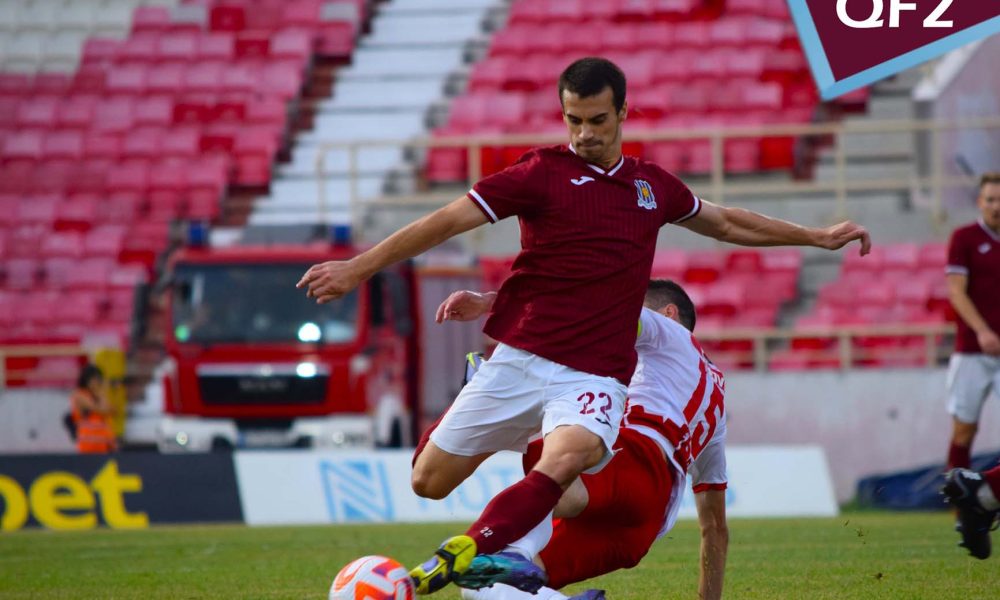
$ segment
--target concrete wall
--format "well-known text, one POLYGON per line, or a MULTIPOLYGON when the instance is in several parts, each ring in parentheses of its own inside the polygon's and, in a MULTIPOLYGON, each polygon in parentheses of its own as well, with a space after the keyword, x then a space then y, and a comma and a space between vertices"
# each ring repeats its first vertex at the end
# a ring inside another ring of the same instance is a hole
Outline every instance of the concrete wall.
MULTIPOLYGON (((847 372, 773 373, 732 373, 727 376, 728 441, 733 444, 776 443, 818 443, 826 449, 838 502, 846 502, 854 496, 857 480, 866 476, 945 462, 952 420, 945 410, 945 369, 926 370, 859 370, 847 372)), ((974 452, 1000 449, 1000 411, 997 396, 992 396, 986 403, 974 452)))
POLYGON ((8 390, 0 392, 0 453, 29 453, 74 452, 75 447, 62 423, 62 417, 69 409, 69 390, 8 390))

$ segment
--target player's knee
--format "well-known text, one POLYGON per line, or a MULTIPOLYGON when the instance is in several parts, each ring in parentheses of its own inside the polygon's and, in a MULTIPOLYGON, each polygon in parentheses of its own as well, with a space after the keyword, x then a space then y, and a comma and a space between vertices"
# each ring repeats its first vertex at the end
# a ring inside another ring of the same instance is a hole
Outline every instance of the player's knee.
POLYGON ((536 470, 543 472, 563 487, 570 485, 580 474, 599 463, 603 455, 603 446, 598 453, 587 450, 562 451, 543 458, 536 466, 536 470))
POLYGON ((415 494, 420 497, 429 499, 438 500, 445 498, 451 491, 440 478, 437 477, 429 470, 415 465, 411 477, 411 487, 415 494))

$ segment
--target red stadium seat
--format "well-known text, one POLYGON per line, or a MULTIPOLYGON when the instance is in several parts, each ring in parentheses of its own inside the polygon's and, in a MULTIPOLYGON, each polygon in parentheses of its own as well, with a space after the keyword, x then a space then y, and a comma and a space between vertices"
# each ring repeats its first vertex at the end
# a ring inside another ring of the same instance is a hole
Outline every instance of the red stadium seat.
POLYGON ((18 212, 19 218, 19 223, 27 225, 42 225, 49 228, 55 220, 56 212, 60 199, 58 195, 42 195, 25 198, 20 204, 18 212))
POLYGON ((921 270, 925 270, 942 272, 947 262, 948 247, 946 243, 935 242, 931 242, 920 247, 918 253, 918 265, 921 270))
POLYGON ((127 226, 117 225, 102 225, 92 228, 86 235, 84 239, 84 256, 98 258, 117 258, 122 248, 127 226))
POLYGON ((160 155, 164 135, 166 130, 155 127, 143 127, 134 129, 122 136, 122 145, 121 149, 123 157, 130 158, 153 158, 160 155))
POLYGON ((232 33, 226 32, 216 32, 212 33, 204 33, 197 38, 196 60, 201 61, 209 61, 213 60, 230 61, 235 57, 235 37, 232 33))
POLYGON ((116 60, 121 48, 124 44, 124 40, 106 38, 91 37, 85 40, 82 50, 81 61, 81 65, 104 65, 112 63, 116 60))
POLYGON ((61 130, 51 132, 46 135, 43 144, 42 153, 45 158, 60 158, 77 159, 83 156, 83 136, 81 132, 73 130, 61 130))
POLYGON ((32 289, 38 284, 38 275, 40 271, 40 266, 38 262, 35 258, 11 258, 6 260, 2 270, 4 273, 4 288, 11 290, 23 290, 32 289))
POLYGON ((51 323, 60 303, 62 299, 59 293, 46 291, 47 292, 36 292, 24 295, 19 299, 18 312, 20 319, 24 322, 34 324, 44 324, 51 323))
POLYGON ((151 63, 157 59, 160 36, 159 32, 148 31, 150 32, 135 33, 125 40, 118 46, 114 58, 119 64, 126 62, 141 65, 151 63))
POLYGON ((127 96, 114 96, 94 105, 93 120, 91 126, 92 130, 125 132, 134 126, 134 108, 135 100, 127 96))
POLYGON ((56 112, 61 100, 58 96, 33 96, 27 101, 21 102, 16 115, 16 123, 20 128, 35 127, 49 127, 55 119, 56 112))
POLYGON ((184 90, 190 93, 209 93, 214 94, 223 91, 222 77, 223 73, 228 67, 227 63, 220 61, 206 61, 189 66, 184 73, 182 85, 184 90))
POLYGON ((271 37, 269 53, 275 58, 296 60, 304 62, 308 59, 312 52, 312 42, 311 37, 306 30, 293 28, 279 31, 271 37))
POLYGON ((670 279, 680 281, 687 269, 689 257, 687 253, 681 250, 657 250, 654 259, 651 272, 651 278, 670 279))
POLYGON ((87 196, 82 196, 62 201, 58 206, 54 226, 57 231, 77 231, 84 232, 89 230, 98 219, 98 202, 96 198, 87 196))
POLYGON ((106 184, 109 192, 133 192, 141 194, 145 193, 148 188, 149 172, 149 162, 141 160, 128 160, 112 167, 107 174, 106 184))
POLYGON ((725 267, 726 258, 724 253, 715 251, 700 251, 691 254, 688 259, 688 263, 683 276, 685 281, 689 283, 710 283, 718 280, 725 267))
POLYGON ((244 7, 230 4, 222 4, 211 7, 209 14, 209 26, 212 31, 221 32, 235 32, 242 31, 246 26, 246 15, 244 7))
POLYGON ((200 35, 193 32, 184 31, 165 33, 159 37, 157 45, 157 59, 164 61, 176 61, 187 62, 194 61, 198 55, 200 35))
POLYGON ((160 6, 138 6, 133 13, 132 29, 133 33, 152 31, 159 32, 169 30, 171 21, 170 11, 168 8, 160 6))
POLYGON ((83 254, 83 237, 79 232, 73 231, 67 231, 63 232, 53 232, 46 236, 41 245, 41 251, 43 257, 50 258, 68 258, 75 259, 80 258, 83 254))
POLYGON ((13 134, 6 138, 3 145, 3 153, 2 158, 6 161, 10 161, 14 159, 33 160, 41 159, 43 152, 44 131, 40 130, 24 130, 13 134))
POLYGON ((168 236, 168 223, 148 222, 150 223, 137 223, 133 228, 130 236, 126 237, 119 260, 124 263, 140 263, 147 269, 151 269, 158 255, 166 249, 168 236))
POLYGON ((93 118, 94 108, 99 100, 97 96, 85 94, 76 94, 63 99, 57 108, 54 117, 54 124, 61 128, 87 128, 93 118))

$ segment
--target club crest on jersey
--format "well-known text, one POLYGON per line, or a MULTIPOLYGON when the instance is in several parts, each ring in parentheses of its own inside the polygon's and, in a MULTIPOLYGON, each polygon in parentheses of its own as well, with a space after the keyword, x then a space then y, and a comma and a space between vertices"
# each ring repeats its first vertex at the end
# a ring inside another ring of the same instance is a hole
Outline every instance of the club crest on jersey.
POLYGON ((988 242, 984 242, 979 246, 978 250, 981 254, 985 254, 989 252, 991 248, 991 246, 988 242))
POLYGON ((636 179, 634 183, 637 190, 637 198, 638 206, 649 210, 653 210, 657 208, 655 197, 651 186, 646 180, 636 179))

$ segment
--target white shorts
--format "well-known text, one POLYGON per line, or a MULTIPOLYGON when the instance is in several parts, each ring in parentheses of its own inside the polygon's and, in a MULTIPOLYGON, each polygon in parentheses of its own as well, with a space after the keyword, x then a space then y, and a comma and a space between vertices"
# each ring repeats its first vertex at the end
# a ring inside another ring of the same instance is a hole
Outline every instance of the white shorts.
POLYGON ((580 425, 601 438, 606 449, 604 461, 586 472, 597 472, 610 460, 623 413, 627 387, 614 378, 585 373, 504 344, 499 344, 490 359, 484 363, 460 393, 430 438, 435 445, 449 453, 464 456, 507 450, 524 453, 530 440, 540 433, 544 436, 562 425, 580 425))
POLYGON ((948 412, 961 422, 970 424, 978 423, 983 404, 990 391, 1000 394, 1000 357, 983 354, 964 354, 956 353, 951 356, 947 377, 948 397, 948 412))

